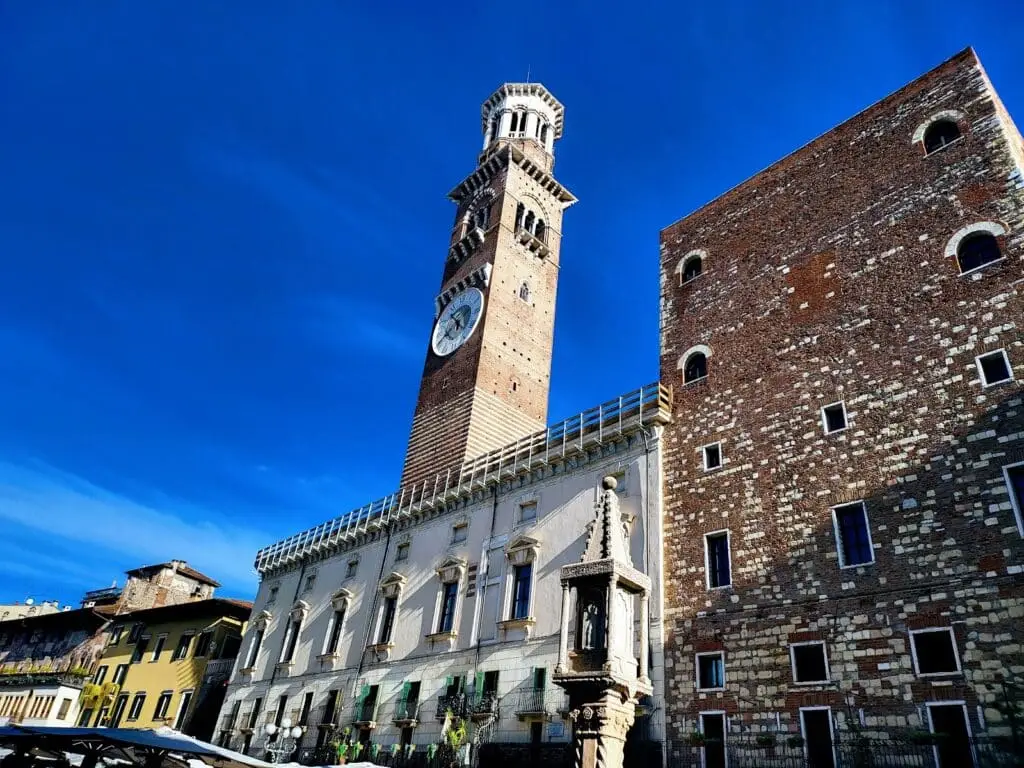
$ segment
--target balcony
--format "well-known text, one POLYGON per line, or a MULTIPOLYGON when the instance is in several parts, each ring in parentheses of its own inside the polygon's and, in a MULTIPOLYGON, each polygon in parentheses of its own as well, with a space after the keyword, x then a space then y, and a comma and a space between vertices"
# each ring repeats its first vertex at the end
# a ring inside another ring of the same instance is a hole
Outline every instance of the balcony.
POLYGON ((377 706, 376 701, 364 701, 366 702, 356 704, 354 708, 354 724, 360 728, 375 728, 376 724, 376 712, 377 706))
POLYGON ((490 691, 485 691, 480 696, 476 697, 471 706, 471 717, 475 720, 485 720, 494 717, 496 718, 498 714, 498 696, 496 692, 490 691))
POLYGON ((444 720, 448 711, 455 717, 465 718, 470 713, 466 694, 459 694, 451 694, 439 696, 436 713, 438 720, 444 720))
POLYGON ((234 665, 235 659, 215 659, 207 662, 204 672, 203 679, 203 684, 214 684, 228 679, 234 665))
POLYGON ((89 673, 63 672, 29 672, 25 673, 6 673, 0 674, 0 688, 35 688, 65 686, 81 689, 90 677, 89 673))
POLYGON ((567 697, 565 691, 560 689, 532 688, 513 694, 512 701, 517 718, 521 720, 532 719, 550 718, 556 713, 568 711, 567 697))
POLYGON ((404 701, 399 699, 395 706, 393 721, 397 727, 414 727, 418 724, 419 712, 419 702, 415 700, 404 701))

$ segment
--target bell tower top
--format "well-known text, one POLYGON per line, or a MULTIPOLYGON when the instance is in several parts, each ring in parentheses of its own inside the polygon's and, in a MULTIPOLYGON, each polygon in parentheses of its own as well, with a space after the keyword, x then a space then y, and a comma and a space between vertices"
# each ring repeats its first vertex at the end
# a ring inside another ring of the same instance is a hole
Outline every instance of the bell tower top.
POLYGON ((514 144, 547 171, 552 169, 554 162, 553 153, 554 141, 562 136, 564 124, 564 107, 541 83, 506 83, 497 89, 482 105, 481 114, 484 138, 483 151, 485 157, 506 144, 514 144))

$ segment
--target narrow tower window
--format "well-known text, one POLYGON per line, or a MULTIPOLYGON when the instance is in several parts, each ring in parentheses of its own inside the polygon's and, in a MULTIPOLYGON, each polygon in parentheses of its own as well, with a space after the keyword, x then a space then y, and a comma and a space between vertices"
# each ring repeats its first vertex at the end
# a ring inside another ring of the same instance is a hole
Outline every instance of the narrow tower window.
POLYGON ((519 298, 526 302, 530 302, 530 288, 527 282, 523 282, 519 290, 519 298))
POLYGON ((700 380, 707 376, 707 357, 702 353, 696 352, 687 359, 684 368, 684 383, 688 383, 700 380))
POLYGON ((535 227, 534 234, 539 240, 544 241, 545 239, 546 228, 543 220, 538 218, 535 227))
POLYGON ((699 276, 702 272, 702 257, 696 256, 687 261, 684 267, 682 275, 682 282, 685 283, 699 276))
POLYGON ((953 120, 943 119, 932 123, 925 132, 924 137, 924 144, 926 153, 931 153, 943 148, 961 137, 961 133, 958 126, 953 120))
POLYGON ((534 232, 535 218, 536 218, 532 211, 526 213, 524 221, 524 226, 526 230, 532 233, 534 232))
POLYGON ((957 249, 957 261, 961 274, 972 271, 984 265, 1001 259, 1002 255, 996 238, 988 232, 980 231, 964 238, 957 249))
POLYGON ((517 205, 514 229, 517 232, 523 227, 526 211, 525 207, 522 202, 517 204, 517 205))

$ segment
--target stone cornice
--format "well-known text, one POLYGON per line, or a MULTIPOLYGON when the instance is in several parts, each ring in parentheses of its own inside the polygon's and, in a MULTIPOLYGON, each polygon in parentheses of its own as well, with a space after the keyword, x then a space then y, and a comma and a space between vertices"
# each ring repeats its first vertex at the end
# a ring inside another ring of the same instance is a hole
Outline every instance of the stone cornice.
POLYGON ((516 165, 561 203, 563 209, 577 202, 577 198, 557 181, 550 173, 533 161, 520 149, 512 145, 503 145, 497 150, 487 155, 477 169, 447 194, 455 202, 460 203, 472 197, 483 189, 512 163, 516 165))

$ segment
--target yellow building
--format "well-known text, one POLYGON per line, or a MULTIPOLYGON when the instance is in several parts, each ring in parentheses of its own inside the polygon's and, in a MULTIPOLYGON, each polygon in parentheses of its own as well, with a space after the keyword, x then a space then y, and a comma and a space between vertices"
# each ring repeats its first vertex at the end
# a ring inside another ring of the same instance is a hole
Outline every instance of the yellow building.
POLYGON ((85 686, 81 694, 79 725, 131 728, 158 728, 166 725, 206 740, 211 736, 224 691, 251 608, 251 603, 232 599, 213 598, 136 611, 119 616, 110 630, 110 640, 101 657, 91 683, 85 686))

